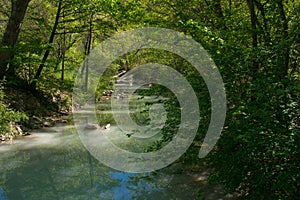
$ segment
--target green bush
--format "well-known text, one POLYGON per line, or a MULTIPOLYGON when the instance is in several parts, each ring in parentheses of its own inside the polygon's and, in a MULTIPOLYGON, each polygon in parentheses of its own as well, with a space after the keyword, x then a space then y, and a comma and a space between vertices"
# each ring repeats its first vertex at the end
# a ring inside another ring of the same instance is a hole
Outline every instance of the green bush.
POLYGON ((24 113, 15 111, 9 108, 4 104, 3 100, 5 95, 3 91, 3 87, 4 86, 0 85, 0 117, 1 115, 0 122, 0 135, 2 135, 2 139, 5 138, 10 138, 15 136, 16 134, 16 132, 12 126, 19 122, 20 122, 23 120, 27 120, 28 118, 24 113))
POLYGON ((227 117, 227 129, 224 130, 222 137, 219 141, 218 145, 218 149, 214 154, 212 163, 217 171, 212 178, 223 184, 227 188, 229 192, 238 192, 242 194, 244 199, 296 199, 299 197, 300 179, 300 166, 299 147, 300 143, 299 120, 299 86, 290 81, 287 87, 280 83, 270 83, 260 81, 251 86, 252 92, 252 98, 229 111, 227 117), (262 85, 266 86, 262 89, 262 85))

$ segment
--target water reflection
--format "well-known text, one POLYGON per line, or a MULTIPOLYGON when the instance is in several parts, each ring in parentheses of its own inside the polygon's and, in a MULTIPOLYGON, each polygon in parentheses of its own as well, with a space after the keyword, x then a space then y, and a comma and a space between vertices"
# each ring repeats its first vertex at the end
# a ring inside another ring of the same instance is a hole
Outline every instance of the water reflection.
POLYGON ((4 192, 2 188, 0 188, 0 200, 7 200, 7 199, 4 192))
POLYGON ((91 156, 88 151, 84 148, 78 136, 72 127, 64 126, 59 126, 38 131, 31 135, 23 139, 17 139, 11 144, 0 145, 0 199, 20 200, 25 199, 33 200, 36 199, 101 199, 171 199, 173 198, 180 199, 180 193, 186 193, 188 197, 196 198, 198 189, 194 183, 190 185, 186 185, 179 181, 180 184, 173 184, 175 176, 171 173, 162 173, 154 175, 150 173, 140 174, 136 174, 120 172, 113 170, 105 166, 91 156))
POLYGON ((136 181, 137 175, 132 173, 118 172, 110 172, 109 175, 112 180, 116 180, 118 184, 107 190, 105 190, 105 183, 101 181, 99 182, 97 186, 101 192, 101 197, 103 198, 114 199, 122 199, 127 200, 134 199, 140 197, 140 198, 147 195, 151 194, 155 192, 159 192, 163 193, 164 189, 158 187, 154 185, 152 185, 146 182, 146 180, 147 176, 144 175, 140 177, 139 178, 137 182, 134 182, 134 178, 136 181), (141 190, 143 194, 138 194, 141 190))

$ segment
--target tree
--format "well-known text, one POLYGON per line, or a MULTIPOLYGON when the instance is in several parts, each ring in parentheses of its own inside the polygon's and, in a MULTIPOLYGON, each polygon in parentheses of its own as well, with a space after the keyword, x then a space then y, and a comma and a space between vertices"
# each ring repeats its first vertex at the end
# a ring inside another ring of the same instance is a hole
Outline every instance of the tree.
POLYGON ((21 28, 24 17, 30 0, 12 0, 11 2, 12 4, 11 15, 8 22, 6 29, 1 42, 0 45, 0 80, 2 80, 6 74, 7 66, 8 65, 10 60, 13 58, 14 54, 13 48, 17 42, 18 38, 21 28))
MULTIPOLYGON (((252 36, 252 47, 255 52, 258 46, 258 42, 257 27, 257 17, 255 12, 254 1, 255 0, 247 0, 248 7, 249 7, 251 23, 251 28, 252 28, 251 32, 252 36)), ((258 70, 258 63, 255 59, 257 58, 253 58, 253 69, 251 70, 252 72, 252 78, 253 78, 257 77, 255 76, 258 70)))
MULTIPOLYGON (((62 8, 62 0, 60 0, 58 4, 58 6, 55 21, 53 25, 53 26, 49 40, 48 44, 50 47, 52 43, 53 43, 56 31, 58 25, 61 12, 62 8)), ((31 84, 32 88, 35 88, 36 86, 37 80, 40 76, 50 52, 50 48, 48 48, 45 52, 42 60, 40 65, 39 66, 37 71, 31 84)))
POLYGON ((283 44, 282 50, 281 52, 282 54, 281 61, 279 64, 279 70, 283 72, 281 73, 280 74, 280 78, 286 78, 284 77, 288 74, 289 66, 290 52, 289 54, 290 49, 290 45, 289 42, 287 42, 289 38, 289 35, 288 30, 289 32, 288 22, 284 8, 283 0, 278 0, 277 3, 278 8, 282 26, 282 28, 281 33, 282 31, 281 41, 283 44))

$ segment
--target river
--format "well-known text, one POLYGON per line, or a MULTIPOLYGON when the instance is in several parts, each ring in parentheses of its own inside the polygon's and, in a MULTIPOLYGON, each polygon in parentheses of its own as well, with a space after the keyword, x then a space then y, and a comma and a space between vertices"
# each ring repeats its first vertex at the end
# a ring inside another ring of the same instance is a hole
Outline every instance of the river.
MULTIPOLYGON (((23 200, 83 199, 83 200, 90 199, 125 199, 200 199, 227 199, 221 193, 220 187, 207 185, 207 172, 192 172, 188 170, 181 164, 176 162, 165 168, 154 172, 140 173, 129 173, 118 171, 106 166, 93 157, 85 148, 76 130, 73 125, 57 124, 53 127, 45 128, 33 131, 31 135, 19 138, 4 144, 0 144, 0 200, 23 200)), ((112 126, 110 130, 112 136, 116 131, 116 127, 112 126)), ((117 132, 114 136, 118 139, 117 132)))

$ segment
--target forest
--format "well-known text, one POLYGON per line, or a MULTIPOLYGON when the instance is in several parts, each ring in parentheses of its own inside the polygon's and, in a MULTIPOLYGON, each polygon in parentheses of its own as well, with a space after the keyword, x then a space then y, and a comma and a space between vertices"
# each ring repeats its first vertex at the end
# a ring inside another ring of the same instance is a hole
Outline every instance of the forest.
MULTIPOLYGON (((85 79, 84 87, 87 91, 92 83, 88 76, 88 66, 85 61, 89 54, 102 42, 119 33, 147 27, 171 29, 180 33, 202 45, 217 67, 223 80, 226 94, 226 117, 221 136, 213 150, 204 159, 199 159, 198 152, 210 123, 212 108, 209 91, 203 78, 188 61, 176 54, 163 50, 147 48, 133 51, 121 56, 110 65, 99 79, 93 100, 100 103, 110 97, 115 89, 114 85, 119 75, 147 63, 160 63, 173 68, 186 78, 191 85, 197 97, 201 117, 194 142, 179 160, 186 166, 204 166, 212 170, 209 180, 224 187, 224 193, 237 193, 240 199, 298 199, 300 194, 300 77, 300 0, 125 0, 1 0, 0 5, 0 137, 2 141, 20 134, 14 129, 19 124, 29 130, 39 128, 36 123, 37 119, 47 119, 55 116, 72 115, 72 110, 83 105, 88 96, 82 96, 83 100, 72 104, 72 94, 76 77, 79 71, 85 79)), ((174 94, 166 88, 155 84, 149 90, 136 92, 146 96, 158 94, 169 99, 165 103, 168 112, 167 125, 163 130, 162 138, 144 151, 155 151, 172 140, 180 122, 180 110, 174 94)), ((115 124, 110 116, 102 122, 115 124)), ((47 125, 48 121, 43 121, 41 125, 47 125)), ((145 113, 140 113, 136 119, 145 113)))

